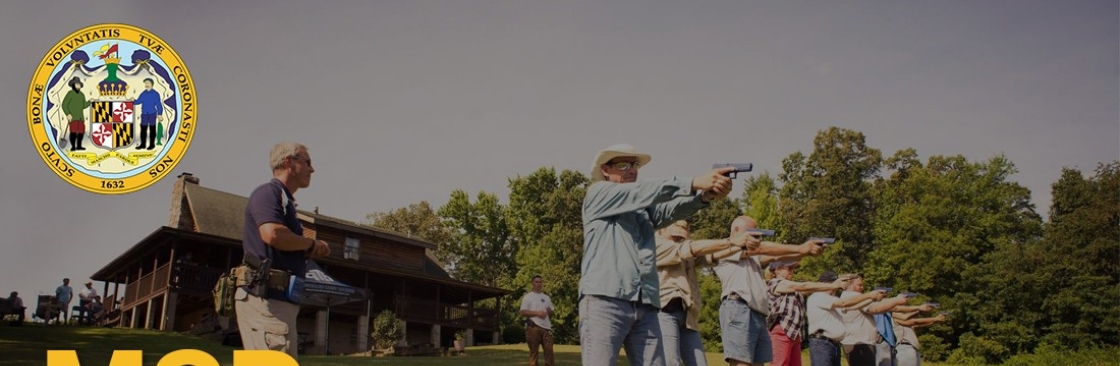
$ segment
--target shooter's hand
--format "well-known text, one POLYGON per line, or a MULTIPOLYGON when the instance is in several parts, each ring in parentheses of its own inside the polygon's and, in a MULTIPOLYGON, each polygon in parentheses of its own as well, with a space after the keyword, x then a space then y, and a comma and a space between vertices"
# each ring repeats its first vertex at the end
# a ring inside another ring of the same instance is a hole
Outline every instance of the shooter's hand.
POLYGON ((692 182, 692 186, 693 190, 710 192, 715 195, 715 198, 719 198, 726 197, 730 192, 732 188, 732 180, 724 175, 735 169, 732 166, 713 170, 705 174, 695 177, 692 182))
POLYGON ((817 239, 813 239, 807 241, 800 245, 799 253, 804 256, 816 256, 820 255, 823 251, 823 241, 817 239))
POLYGON ((729 238, 733 246, 748 249, 756 249, 761 246, 761 241, 759 236, 755 236, 759 233, 755 232, 745 231, 729 238))

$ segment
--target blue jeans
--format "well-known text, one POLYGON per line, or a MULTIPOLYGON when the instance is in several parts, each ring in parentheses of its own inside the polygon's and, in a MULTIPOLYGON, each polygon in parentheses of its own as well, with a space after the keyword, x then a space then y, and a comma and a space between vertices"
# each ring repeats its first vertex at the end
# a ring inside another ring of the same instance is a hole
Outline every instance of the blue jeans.
POLYGON ((646 365, 665 366, 664 348, 661 341, 662 335, 657 315, 659 310, 651 305, 602 296, 586 295, 579 301, 579 318, 582 361, 582 365, 616 365, 620 348, 625 348, 627 357, 632 366, 646 365))
POLYGON ((825 339, 809 337, 809 350, 811 366, 841 366, 841 351, 839 343, 825 339))
POLYGON ((725 360, 734 360, 747 363, 768 363, 772 361, 772 343, 766 325, 766 317, 750 308, 746 303, 741 300, 729 297, 723 300, 719 310, 721 333, 721 338, 724 348, 725 360))
POLYGON ((683 309, 670 312, 659 311, 658 317, 663 338, 663 346, 667 366, 678 366, 682 364, 690 366, 707 366, 703 343, 699 332, 686 327, 687 312, 683 309))

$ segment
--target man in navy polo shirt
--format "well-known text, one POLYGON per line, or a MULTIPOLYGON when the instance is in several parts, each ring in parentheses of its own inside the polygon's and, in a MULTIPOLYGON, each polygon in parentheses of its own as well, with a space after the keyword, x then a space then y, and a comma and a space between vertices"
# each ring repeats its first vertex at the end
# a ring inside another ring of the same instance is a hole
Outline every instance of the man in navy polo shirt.
MULTIPOLYGON (((273 179, 257 187, 251 194, 246 208, 243 238, 244 254, 246 258, 253 256, 261 260, 272 259, 271 269, 284 271, 301 278, 306 275, 306 259, 328 256, 331 250, 326 242, 304 237, 301 224, 296 215, 294 194, 298 189, 308 187, 313 170, 307 149, 304 145, 292 142, 283 142, 274 146, 270 155, 273 179)), ((298 357, 296 321, 300 306, 272 293, 262 298, 247 290, 259 285, 251 285, 237 289, 235 310, 244 348, 248 350, 276 350, 287 353, 294 358, 298 357)))

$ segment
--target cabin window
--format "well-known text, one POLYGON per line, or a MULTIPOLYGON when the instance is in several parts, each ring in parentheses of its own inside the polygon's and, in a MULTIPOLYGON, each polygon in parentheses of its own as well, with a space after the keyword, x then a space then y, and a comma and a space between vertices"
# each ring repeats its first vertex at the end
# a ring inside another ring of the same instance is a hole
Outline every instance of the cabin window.
POLYGON ((360 249, 359 240, 356 238, 347 237, 345 240, 345 247, 344 258, 352 260, 359 260, 359 255, 360 249))

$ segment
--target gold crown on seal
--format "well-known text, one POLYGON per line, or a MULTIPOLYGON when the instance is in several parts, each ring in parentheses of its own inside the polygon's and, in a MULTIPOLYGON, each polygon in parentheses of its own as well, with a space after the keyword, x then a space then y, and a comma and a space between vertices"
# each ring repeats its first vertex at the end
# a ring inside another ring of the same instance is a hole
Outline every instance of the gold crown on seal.
POLYGON ((117 83, 109 84, 100 84, 98 87, 100 95, 104 96, 113 97, 122 97, 126 95, 128 90, 128 85, 122 82, 118 84, 117 83))

